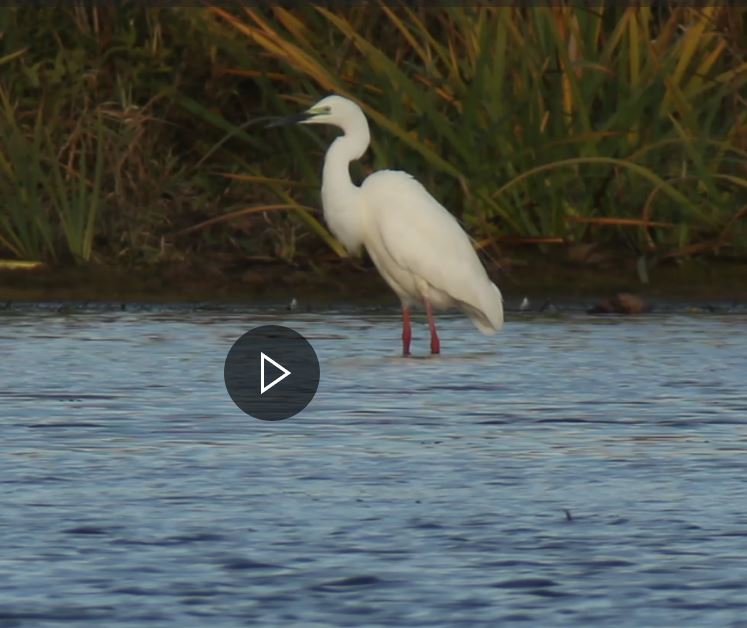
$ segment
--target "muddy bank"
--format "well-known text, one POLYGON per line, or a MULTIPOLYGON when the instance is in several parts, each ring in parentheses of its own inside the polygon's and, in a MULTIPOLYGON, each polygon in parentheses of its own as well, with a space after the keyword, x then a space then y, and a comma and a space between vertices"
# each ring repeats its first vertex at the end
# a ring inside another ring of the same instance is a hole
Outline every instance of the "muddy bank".
MULTIPOLYGON (((223 267, 207 264, 177 264, 141 269, 126 269, 97 266, 0 271, 0 302, 43 301, 172 302, 286 303, 293 299, 315 305, 346 302, 362 303, 397 304, 396 298, 367 260, 337 260, 313 267, 293 266, 281 263, 269 263, 223 267)), ((508 307, 516 307, 526 296, 534 303, 549 299, 556 301, 592 301, 622 292, 634 293, 651 300, 679 300, 695 302, 747 302, 747 263, 741 261, 697 260, 662 265, 649 271, 648 284, 642 283, 633 264, 629 262, 601 267, 535 258, 521 263, 489 268, 490 275, 500 286, 508 307)))

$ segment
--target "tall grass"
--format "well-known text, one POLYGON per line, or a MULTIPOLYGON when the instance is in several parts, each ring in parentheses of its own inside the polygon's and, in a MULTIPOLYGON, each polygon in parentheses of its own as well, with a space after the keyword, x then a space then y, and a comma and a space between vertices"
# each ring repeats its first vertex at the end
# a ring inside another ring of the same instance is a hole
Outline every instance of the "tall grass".
POLYGON ((744 99, 747 76, 747 9, 721 6, 653 8, 606 5, 597 9, 561 5, 540 7, 364 5, 235 6, 220 3, 206 8, 145 8, 133 2, 109 7, 76 3, 52 8, 0 7, 0 256, 59 263, 101 261, 128 264, 237 255, 249 260, 276 257, 291 260, 346 253, 325 227, 319 210, 319 166, 329 139, 320 128, 262 129, 259 118, 294 111, 333 91, 358 99, 374 126, 371 156, 353 166, 354 179, 382 166, 411 171, 459 218, 481 246, 504 252, 517 245, 550 249, 585 242, 626 249, 647 264, 660 258, 721 251, 747 252, 747 110, 744 99))
MULTIPOLYGON (((376 9, 361 6, 331 9, 322 6, 227 9, 215 5, 210 11, 227 26, 246 37, 247 52, 241 70, 252 70, 261 77, 267 104, 282 110, 281 99, 300 107, 331 91, 357 98, 375 126, 372 167, 400 167, 415 173, 462 219, 475 236, 494 243, 608 241, 621 243, 638 253, 671 254, 697 243, 746 245, 744 229, 724 232, 747 202, 747 114, 743 96, 747 73, 747 52, 744 47, 746 10, 726 7, 674 8, 661 13, 645 7, 608 6, 593 9, 565 6, 523 8, 460 6, 437 9, 383 4, 376 9)), ((316 182, 321 147, 286 136, 284 159, 268 159, 265 169, 282 173, 284 163, 293 163, 293 176, 316 182)))
POLYGON ((163 237, 183 221, 192 222, 200 215, 193 207, 207 207, 212 211, 225 183, 190 168, 218 135, 210 125, 196 130, 193 117, 179 106, 178 96, 203 97, 211 64, 204 12, 186 9, 149 9, 128 2, 120 8, 74 3, 54 8, 0 8, 0 255, 62 263, 99 260, 156 262, 164 256, 163 237))
POLYGON ((52 230, 42 193, 42 144, 44 140, 40 117, 36 119, 29 137, 18 126, 15 115, 15 110, 4 91, 0 88, 0 193, 3 209, 0 213, 0 244, 18 258, 36 259, 53 255, 52 230))

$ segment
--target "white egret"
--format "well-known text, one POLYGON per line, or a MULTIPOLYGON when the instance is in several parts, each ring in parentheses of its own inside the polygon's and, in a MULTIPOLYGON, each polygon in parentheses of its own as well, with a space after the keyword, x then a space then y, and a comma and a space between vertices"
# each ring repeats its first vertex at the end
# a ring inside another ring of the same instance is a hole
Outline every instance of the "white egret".
POLYGON ((430 348, 434 355, 441 351, 432 310, 457 307, 463 310, 481 332, 490 335, 503 326, 502 296, 497 286, 490 280, 469 239, 453 215, 410 175, 404 171, 382 170, 369 175, 359 187, 353 184, 349 172, 349 162, 361 158, 371 142, 367 119, 357 103, 338 95, 329 95, 304 112, 275 121, 271 126, 292 123, 333 125, 343 130, 343 134, 335 139, 327 151, 324 163, 321 193, 325 220, 331 231, 351 253, 356 253, 364 246, 379 272, 401 300, 403 326, 402 335, 403 355, 409 355, 411 338, 410 308, 415 305, 424 305, 431 335, 430 348))

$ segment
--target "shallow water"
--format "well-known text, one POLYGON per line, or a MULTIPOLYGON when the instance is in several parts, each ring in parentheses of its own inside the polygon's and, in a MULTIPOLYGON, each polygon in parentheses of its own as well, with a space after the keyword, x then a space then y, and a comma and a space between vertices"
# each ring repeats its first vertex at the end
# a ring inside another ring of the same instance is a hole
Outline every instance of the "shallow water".
POLYGON ((443 356, 426 357, 427 333, 420 319, 415 329, 412 360, 399 357, 399 321, 394 311, 332 311, 313 313, 210 308, 73 309, 14 308, 0 314, 0 490, 0 626, 89 625, 93 626, 384 625, 743 625, 747 616, 747 313, 695 314, 677 311, 634 317, 593 317, 578 313, 551 316, 510 314, 504 331, 485 338, 460 316, 439 318, 443 356), (319 353, 322 376, 317 396, 302 414, 282 422, 262 422, 244 415, 231 403, 222 381, 224 361, 232 342, 250 328, 269 323, 289 325, 307 337, 319 353))

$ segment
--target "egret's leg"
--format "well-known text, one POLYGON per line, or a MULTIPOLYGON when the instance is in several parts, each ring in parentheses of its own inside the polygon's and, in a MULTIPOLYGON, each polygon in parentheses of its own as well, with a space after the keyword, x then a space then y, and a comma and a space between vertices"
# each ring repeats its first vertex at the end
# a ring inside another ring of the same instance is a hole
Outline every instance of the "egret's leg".
POLYGON ((411 331, 410 314, 410 308, 404 304, 402 307, 402 321, 403 325, 402 332, 403 355, 407 357, 410 353, 411 331))
POLYGON ((436 329, 430 302, 426 298, 424 301, 430 330, 431 340, 430 345, 432 354, 440 354, 440 343, 436 329))

